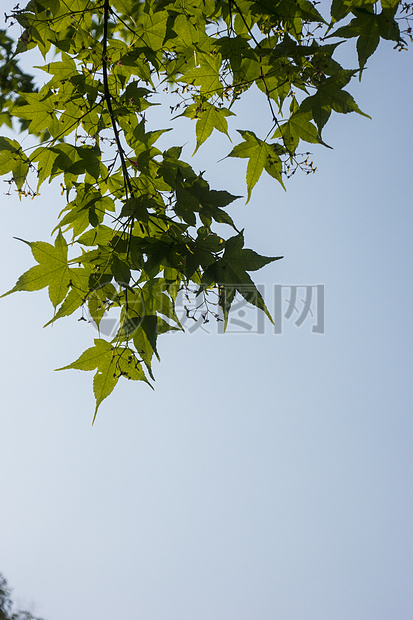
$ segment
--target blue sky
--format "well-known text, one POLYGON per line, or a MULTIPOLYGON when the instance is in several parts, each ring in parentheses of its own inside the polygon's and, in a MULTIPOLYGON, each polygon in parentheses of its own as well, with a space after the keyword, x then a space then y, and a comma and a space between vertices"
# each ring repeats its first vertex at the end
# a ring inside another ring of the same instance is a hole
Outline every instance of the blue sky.
MULTIPOLYGON (((397 53, 386 43, 370 61, 362 82, 351 89, 361 109, 372 116, 372 121, 357 115, 334 116, 325 130, 325 139, 335 150, 315 149, 316 175, 293 177, 285 193, 272 179, 263 177, 247 206, 241 200, 233 209, 239 226, 245 227, 246 244, 263 254, 286 256, 259 273, 271 310, 273 285, 325 284, 325 335, 313 334, 308 320, 299 328, 284 320, 283 335, 275 335, 268 322, 264 334, 208 334, 198 330, 191 334, 166 336, 160 344, 161 362, 155 369, 156 389, 126 381, 103 403, 93 428, 92 373, 52 371, 76 359, 96 335, 92 325, 77 321, 78 315, 42 330, 52 311, 46 293, 19 293, 0 301, 3 336, 0 453, 2 508, 0 512, 0 570, 12 585, 17 603, 47 620, 109 620, 114 617, 141 620, 205 620, 216 619, 259 620, 407 620, 413 607, 412 580, 412 330, 411 162, 412 158, 411 55, 397 53)), ((23 202, 3 194, 1 291, 11 288, 19 275, 33 264, 29 250, 12 237, 46 241, 61 205, 60 192, 44 187, 40 198, 23 202)), ((228 160, 217 163, 231 144, 215 139, 197 153, 196 167, 208 169, 212 186, 244 193, 245 162, 228 160)), ((256 98, 252 97, 232 127, 266 127, 256 98)))

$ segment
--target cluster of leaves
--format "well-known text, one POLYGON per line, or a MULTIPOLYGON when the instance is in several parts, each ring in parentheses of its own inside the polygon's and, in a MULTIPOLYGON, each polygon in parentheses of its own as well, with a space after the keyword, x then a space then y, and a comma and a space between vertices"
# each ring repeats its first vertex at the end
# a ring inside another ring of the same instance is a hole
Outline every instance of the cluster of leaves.
POLYGON ((35 618, 30 612, 21 610, 13 612, 12 610, 13 604, 11 598, 11 590, 8 585, 6 580, 0 573, 0 620, 42 620, 39 618, 35 618))
POLYGON ((55 313, 47 325, 85 306, 98 327, 105 313, 116 307, 120 313, 119 331, 111 341, 100 338, 67 368, 96 371, 93 382, 97 408, 112 391, 120 376, 149 383, 153 379, 152 359, 158 356, 157 337, 167 331, 183 329, 174 307, 178 293, 195 287, 205 320, 211 314, 226 321, 236 293, 269 314, 249 273, 281 257, 264 257, 245 247, 243 232, 238 230, 227 208, 238 197, 214 188, 182 158, 182 147, 172 143, 164 150, 155 145, 168 129, 148 129, 152 106, 169 91, 177 115, 195 120, 196 152, 216 130, 229 136, 228 119, 235 115, 236 104, 251 87, 258 88, 268 105, 268 133, 260 137, 250 129, 239 130, 240 139, 227 156, 247 159, 247 200, 264 170, 284 187, 284 179, 300 168, 308 173, 314 170, 307 153, 300 153, 301 143, 324 144, 322 132, 332 112, 363 114, 346 88, 352 78, 360 74, 381 38, 392 40, 399 47, 404 45, 398 22, 402 6, 398 0, 333 0, 328 18, 323 17, 310 0, 31 0, 25 9, 15 9, 9 19, 20 24, 22 32, 14 55, 6 61, 19 82, 11 87, 16 97, 7 100, 7 114, 19 120, 38 143, 24 151, 16 140, 0 137, 0 170, 21 195, 37 195, 42 184, 59 178, 66 201, 57 223, 55 243, 27 242, 38 264, 21 276, 10 292, 47 288, 55 313), (36 92, 17 67, 16 58, 36 47, 46 62, 41 68, 48 78, 36 92), (339 43, 355 37, 359 61, 358 69, 344 69, 334 56, 339 43))
MULTIPOLYGON (((23 72, 19 66, 17 60, 13 57, 14 45, 14 41, 7 35, 5 30, 0 29, 0 125, 4 124, 11 128, 12 126, 12 120, 10 112, 11 107, 16 103, 23 102, 20 93, 26 93, 34 91, 33 77, 23 72)), ((23 131, 26 128, 23 121, 20 126, 23 131)))

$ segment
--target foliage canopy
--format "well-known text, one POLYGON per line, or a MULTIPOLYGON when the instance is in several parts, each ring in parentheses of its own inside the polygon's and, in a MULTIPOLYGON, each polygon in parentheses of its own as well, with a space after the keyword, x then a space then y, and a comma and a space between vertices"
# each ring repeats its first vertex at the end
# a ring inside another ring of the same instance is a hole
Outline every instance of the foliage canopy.
POLYGON ((174 307, 178 292, 197 289, 196 308, 187 308, 187 313, 226 320, 236 293, 271 317, 249 274, 281 257, 266 257, 244 247, 244 237, 226 208, 239 196, 211 188, 205 177, 182 158, 183 149, 170 129, 150 128, 152 106, 169 104, 174 115, 195 120, 195 152, 217 131, 229 136, 228 120, 236 115, 238 103, 250 88, 258 89, 268 105, 268 133, 260 137, 247 127, 238 131, 238 141, 226 156, 247 159, 246 176, 247 201, 264 171, 281 184, 298 169, 310 174, 314 170, 303 143, 325 145, 322 132, 332 112, 364 114, 346 88, 353 78, 360 77, 381 39, 391 40, 398 49, 405 49, 410 30, 411 5, 395 0, 332 0, 329 16, 320 14, 315 1, 299 0, 31 0, 24 9, 16 7, 7 18, 9 24, 19 23, 22 31, 16 46, 5 31, 0 31, 0 123, 32 135, 31 146, 23 149, 16 139, 0 137, 0 172, 21 196, 37 196, 43 183, 59 180, 66 201, 56 224, 54 243, 26 241, 37 264, 21 276, 9 292, 47 289, 55 312, 47 325, 85 306, 98 328, 104 314, 115 309, 121 314, 118 332, 110 342, 101 337, 65 369, 94 370, 95 418, 100 403, 111 393, 120 377, 149 383, 153 380, 152 359, 158 356, 158 336, 168 331, 183 329, 174 307), (30 49, 42 53, 44 82, 38 89, 32 77, 22 70, 17 62, 30 49), (337 49, 345 39, 355 39, 359 67, 346 69, 337 61, 337 49), (167 148, 156 146, 161 137, 167 148))
POLYGON ((36 618, 28 611, 24 611, 20 610, 16 611, 13 611, 13 603, 11 599, 11 591, 5 578, 0 573, 0 620, 41 620, 40 618, 36 618))

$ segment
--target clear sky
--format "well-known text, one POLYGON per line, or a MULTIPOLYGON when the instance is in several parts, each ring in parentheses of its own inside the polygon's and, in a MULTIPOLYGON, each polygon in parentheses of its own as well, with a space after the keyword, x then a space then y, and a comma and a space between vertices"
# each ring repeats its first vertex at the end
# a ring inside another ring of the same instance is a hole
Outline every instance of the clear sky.
MULTIPOLYGON (((258 273, 270 310, 274 310, 274 285, 284 284, 283 295, 288 298, 288 285, 325 285, 325 334, 312 333, 311 316, 298 328, 292 319, 284 321, 281 336, 266 322, 264 334, 202 332, 166 336, 160 341, 161 364, 155 367, 156 390, 135 382, 122 382, 103 404, 93 427, 92 373, 52 371, 76 359, 96 335, 93 325, 78 321, 80 313, 42 330, 52 311, 46 292, 16 294, 0 301, 2 338, 0 438, 0 570, 12 585, 17 604, 48 620, 325 620, 407 620, 413 613, 413 520, 412 292, 412 57, 385 44, 370 61, 361 85, 355 83, 351 90, 362 110, 372 115, 372 121, 358 115, 334 116, 326 128, 325 139, 335 150, 315 149, 316 175, 293 177, 285 193, 273 179, 263 177, 247 206, 240 201, 232 208, 240 227, 245 227, 246 244, 263 254, 286 256, 258 273)), ((21 202, 6 195, 2 188, 1 292, 11 289, 19 275, 34 263, 28 248, 12 238, 47 240, 63 202, 58 191, 43 186, 41 198, 21 202)), ((245 161, 219 160, 232 146, 217 138, 198 152, 196 167, 207 170, 212 186, 244 194, 245 161)), ((264 130, 267 121, 254 95, 232 127, 264 130)), ((258 316, 241 308, 239 317, 253 325, 258 316)), ((169 112, 160 117, 163 127, 169 122, 169 112)))

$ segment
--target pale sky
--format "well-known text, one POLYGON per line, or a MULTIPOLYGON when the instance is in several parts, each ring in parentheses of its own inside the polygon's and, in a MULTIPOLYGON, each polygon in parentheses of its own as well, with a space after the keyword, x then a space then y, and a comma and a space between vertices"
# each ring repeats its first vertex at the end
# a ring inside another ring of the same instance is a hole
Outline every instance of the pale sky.
MULTIPOLYGON (((411 241, 412 85, 411 54, 394 52, 389 42, 370 60, 362 82, 350 88, 362 110, 372 115, 372 121, 357 115, 334 116, 325 129, 325 139, 335 150, 314 149, 317 174, 296 176, 287 184, 287 193, 272 179, 263 176, 248 205, 239 200, 231 209, 239 227, 245 227, 246 245, 265 255, 286 256, 254 276, 264 287, 269 309, 273 310, 274 285, 325 285, 325 335, 312 333, 310 318, 299 327, 285 319, 281 336, 266 321, 264 334, 202 332, 165 336, 160 341, 161 364, 155 365, 156 391, 136 382, 122 382, 102 405, 93 428, 92 373, 52 371, 75 360, 97 335, 92 324, 78 321, 80 313, 42 329, 53 313, 46 292, 16 294, 0 300, 3 347, 1 359, 2 403, 0 418, 0 570, 13 588, 17 604, 48 620, 325 620, 408 620, 413 610, 412 462, 412 245, 411 241)), ((58 191, 43 186, 41 197, 31 202, 2 195, 0 292, 8 291, 33 262, 29 249, 12 237, 47 241, 63 203, 58 191)), ((245 162, 229 159, 216 163, 232 146, 220 137, 198 151, 195 168, 204 169, 213 188, 245 193, 245 162)), ((254 96, 231 128, 262 129, 268 126, 254 96)), ((258 316, 250 312, 239 317, 253 325, 258 316)), ((169 111, 159 117, 163 127, 169 122, 169 111)))

